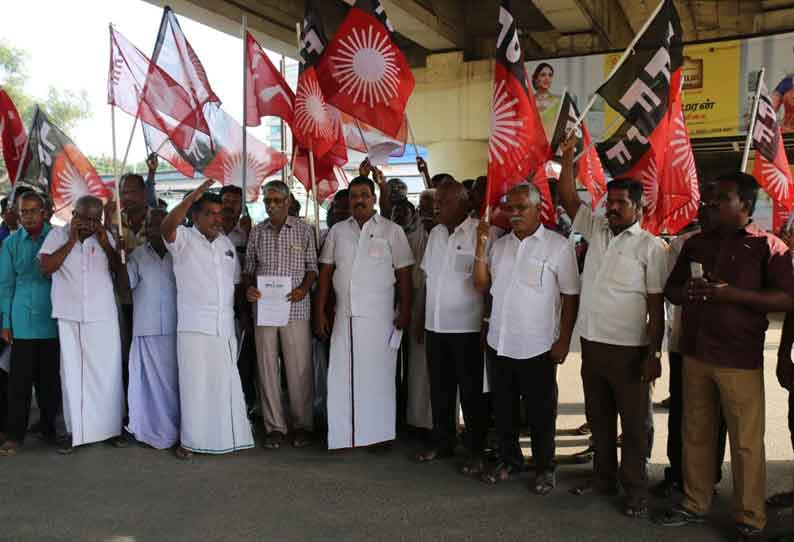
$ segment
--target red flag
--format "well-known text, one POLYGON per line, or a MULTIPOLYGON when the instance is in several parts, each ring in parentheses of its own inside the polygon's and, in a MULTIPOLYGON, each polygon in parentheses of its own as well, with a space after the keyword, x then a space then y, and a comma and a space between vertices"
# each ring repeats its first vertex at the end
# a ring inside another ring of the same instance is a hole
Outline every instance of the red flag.
POLYGON ((246 33, 246 40, 248 63, 245 74, 245 79, 247 98, 247 109, 245 113, 245 125, 250 126, 259 126, 261 117, 266 116, 275 116, 280 118, 291 125, 293 121, 293 111, 295 95, 284 79, 281 73, 277 70, 261 47, 250 33, 246 33))
MULTIPOLYGON (((344 172, 340 169, 347 161, 347 152, 340 122, 336 122, 336 137, 330 150, 321 158, 314 160, 315 178, 317 185, 317 199, 320 204, 335 194, 339 187, 340 180, 345 179, 344 172)), ((292 167, 293 175, 303 184, 307 191, 312 191, 308 150, 300 147, 296 147, 296 152, 293 158, 292 167)))
POLYGON ((756 149, 753 172, 755 178, 775 202, 790 212, 794 209, 794 189, 791 172, 784 148, 784 143, 777 117, 770 98, 764 81, 760 80, 761 89, 757 106, 756 120, 753 129, 753 143, 756 149))
POLYGON ((594 211, 606 192, 606 176, 597 151, 585 122, 581 122, 580 126, 584 151, 579 160, 578 173, 579 180, 591 195, 592 199, 592 207, 594 211))
POLYGON ((502 0, 499 15, 499 31, 497 45, 491 113, 491 132, 489 140, 489 153, 486 195, 486 205, 493 206, 515 185, 525 181, 531 176, 535 177, 533 181, 540 187, 544 197, 542 219, 545 224, 557 224, 545 174, 534 175, 550 155, 549 147, 533 95, 529 90, 515 21, 511 12, 509 0, 502 0))
POLYGON ((27 154, 29 158, 20 174, 19 182, 50 194, 54 204, 56 216, 67 221, 71 218, 72 206, 76 200, 85 195, 93 195, 105 201, 112 197, 110 188, 104 184, 93 166, 67 136, 47 118, 41 110, 37 109, 31 125, 27 154))
POLYGON ((27 139, 24 126, 17 110, 13 102, 5 91, 0 87, 0 139, 2 143, 3 156, 10 181, 12 184, 16 182, 22 156, 27 139))
POLYGON ((408 131, 406 117, 404 120, 397 137, 391 137, 343 112, 338 110, 341 122, 345 141, 348 148, 367 155, 372 165, 386 165, 389 158, 403 156, 406 144, 408 131))
POLYGON ((394 28, 379 0, 356 0, 316 66, 319 82, 328 103, 392 137, 397 137, 403 121, 406 104, 415 86, 415 81, 406 58, 393 39, 394 28))
POLYGON ((673 235, 690 224, 697 217, 700 199, 698 177, 692 148, 681 105, 681 98, 680 93, 672 103, 672 133, 665 159, 665 167, 660 178, 659 189, 661 204, 657 206, 662 224, 661 230, 673 235))
POLYGON ((180 146, 187 146, 192 139, 194 128, 209 135, 209 129, 202 113, 202 105, 163 70, 154 64, 138 49, 121 34, 111 27, 110 32, 111 43, 110 66, 108 81, 108 103, 118 107, 130 115, 138 116, 143 123, 149 124, 166 133, 180 146))
POLYGON ((191 94, 193 101, 201 106, 211 102, 220 104, 220 100, 215 94, 210 85, 205 71, 202 64, 184 35, 176 17, 170 7, 165 7, 152 58, 152 62, 161 68, 180 86, 191 94))

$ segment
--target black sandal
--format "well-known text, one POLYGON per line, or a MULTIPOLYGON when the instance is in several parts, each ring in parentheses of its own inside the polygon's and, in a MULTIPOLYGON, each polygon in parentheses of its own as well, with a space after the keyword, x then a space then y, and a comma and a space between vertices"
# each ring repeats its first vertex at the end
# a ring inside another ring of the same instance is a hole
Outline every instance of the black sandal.
POLYGON ((623 510, 624 515, 630 518, 636 518, 641 519, 648 518, 648 507, 646 499, 642 499, 637 502, 632 504, 628 504, 624 505, 623 510))
POLYGON ((556 474, 552 471, 546 471, 537 475, 534 482, 534 485, 530 488, 533 493, 541 496, 549 494, 556 486, 556 474))
POLYGON ((484 469, 484 465, 482 459, 478 457, 474 458, 470 458, 460 467, 459 472, 464 475, 469 476, 475 477, 481 475, 484 469))
POLYGON ((520 474, 520 470, 516 466, 499 460, 493 467, 482 472, 480 478, 483 482, 494 485, 501 482, 508 481, 515 478, 520 474))

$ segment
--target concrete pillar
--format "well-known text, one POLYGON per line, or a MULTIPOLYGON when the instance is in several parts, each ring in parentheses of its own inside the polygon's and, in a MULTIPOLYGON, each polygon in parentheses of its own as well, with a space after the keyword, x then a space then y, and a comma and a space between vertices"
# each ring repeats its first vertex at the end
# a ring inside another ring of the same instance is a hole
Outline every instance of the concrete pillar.
POLYGON ((490 110, 493 67, 493 60, 464 62, 462 51, 429 55, 426 67, 414 71, 416 87, 409 103, 407 112, 418 143, 428 148, 428 163, 431 174, 446 172, 461 180, 484 175, 487 170, 488 147, 487 143, 490 130, 490 110))

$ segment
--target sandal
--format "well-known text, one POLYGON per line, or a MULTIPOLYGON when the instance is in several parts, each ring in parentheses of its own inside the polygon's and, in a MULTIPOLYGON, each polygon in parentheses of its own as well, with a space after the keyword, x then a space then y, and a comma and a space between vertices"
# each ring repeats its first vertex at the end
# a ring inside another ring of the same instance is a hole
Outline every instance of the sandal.
POLYGON ((782 492, 773 495, 766 499, 767 506, 775 508, 788 508, 794 506, 794 492, 782 492))
POLYGON ((284 435, 282 433, 274 431, 266 436, 263 444, 263 448, 268 449, 279 449, 283 443, 284 439, 284 435))
POLYGON ((554 471, 546 471, 537 475, 534 482, 534 485, 530 488, 532 492, 538 495, 548 495, 556 486, 556 475, 554 471))
POLYGON ((484 469, 484 465, 482 459, 478 457, 474 457, 469 459, 460 467, 459 472, 464 475, 469 476, 475 477, 481 475, 484 469))
POLYGON ((514 465, 500 461, 491 468, 482 472, 480 479, 484 482, 492 485, 501 482, 508 481, 517 477, 520 473, 520 470, 514 465))
POLYGON ((300 429, 296 431, 293 437, 292 446, 295 448, 303 448, 307 447, 311 445, 313 441, 312 434, 308 431, 300 429))
POLYGON ((591 434, 590 426, 589 423, 585 423, 574 430, 575 434, 582 435, 587 435, 591 434))
POLYGON ((623 514, 628 517, 633 518, 641 519, 648 518, 648 510, 647 501, 644 499, 640 499, 634 503, 628 504, 630 503, 625 504, 623 508, 623 514))
POLYGON ((415 461, 422 463, 427 462, 431 462, 437 460, 451 458, 454 454, 450 451, 437 449, 436 447, 431 449, 423 450, 419 452, 415 455, 415 461))
POLYGON ((174 452, 176 457, 181 460, 189 460, 193 458, 193 453, 180 445, 175 448, 174 452))
POLYGON ((11 440, 7 440, 0 448, 0 456, 5 456, 7 457, 15 455, 20 447, 19 443, 11 440))
POLYGON ((583 484, 573 487, 568 491, 573 495, 580 496, 589 495, 595 493, 608 496, 616 496, 619 492, 616 486, 604 489, 597 487, 594 481, 590 480, 583 484))

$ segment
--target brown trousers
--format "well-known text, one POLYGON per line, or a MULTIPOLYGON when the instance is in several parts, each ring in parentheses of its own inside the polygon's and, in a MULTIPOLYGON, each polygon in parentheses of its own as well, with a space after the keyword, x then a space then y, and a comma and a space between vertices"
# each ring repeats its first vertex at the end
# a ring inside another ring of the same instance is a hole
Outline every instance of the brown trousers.
POLYGON ((582 376, 585 398, 586 416, 591 428, 595 451, 594 464, 595 485, 600 490, 609 490, 617 486, 618 474, 629 501, 636 502, 647 497, 647 478, 646 459, 650 452, 646 423, 650 401, 650 385, 641 381, 641 365, 646 356, 647 348, 612 345, 590 341, 582 338, 582 376), (617 425, 619 415, 623 432, 623 442, 620 468, 618 472, 617 446, 617 425))
POLYGON ((720 406, 728 429, 734 490, 733 503, 733 515, 736 522, 748 524, 762 529, 766 523, 765 501, 766 487, 766 470, 764 441, 765 417, 764 379, 762 369, 748 370, 719 367, 704 363, 693 357, 685 356, 683 368, 683 448, 684 508, 701 515, 708 512, 712 504, 715 467, 715 452, 717 444, 720 406))
POLYGON ((303 429, 311 431, 313 427, 313 366, 310 324, 308 320, 289 321, 286 327, 257 326, 255 333, 257 355, 259 370, 259 387, 264 425, 267 433, 277 431, 285 435, 288 431, 288 423, 284 411, 281 389, 281 374, 279 368, 279 342, 281 346, 281 355, 287 383, 291 424, 294 429, 303 429))

